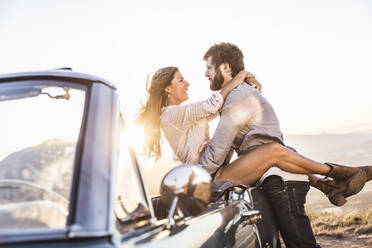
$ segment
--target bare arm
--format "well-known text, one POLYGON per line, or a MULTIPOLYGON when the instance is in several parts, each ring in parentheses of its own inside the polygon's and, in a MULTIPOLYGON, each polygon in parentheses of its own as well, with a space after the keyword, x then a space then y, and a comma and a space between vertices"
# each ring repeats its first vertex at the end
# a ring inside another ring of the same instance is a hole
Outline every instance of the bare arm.
POLYGON ((238 86, 242 83, 243 83, 246 78, 246 77, 248 74, 248 72, 246 71, 240 71, 233 79, 226 83, 226 84, 220 91, 221 96, 222 94, 223 99, 226 99, 227 96, 230 92, 232 90, 238 86))
POLYGON ((199 120, 203 118, 206 118, 214 114, 218 113, 223 103, 223 99, 220 93, 216 92, 217 93, 213 93, 211 97, 205 100, 187 104, 188 105, 173 105, 168 107, 163 113, 161 118, 163 122, 168 122, 175 126, 179 128, 186 128, 190 125, 199 120))
POLYGON ((246 77, 245 81, 250 85, 255 88, 260 92, 262 92, 262 84, 256 80, 254 76, 252 77, 246 77))
POLYGON ((222 110, 221 117, 216 130, 210 142, 204 151, 199 161, 209 173, 213 173, 220 167, 227 156, 237 135, 241 130, 243 126, 249 123, 254 114, 255 110, 247 107, 253 105, 251 97, 243 92, 238 91, 234 93, 234 97, 229 97, 222 110))
POLYGON ((249 72, 242 70, 220 90, 220 94, 222 95, 223 99, 226 99, 227 96, 230 92, 232 90, 241 84, 241 83, 246 82, 250 85, 254 87, 259 91, 261 92, 262 91, 262 87, 261 83, 258 82, 253 74, 249 72))

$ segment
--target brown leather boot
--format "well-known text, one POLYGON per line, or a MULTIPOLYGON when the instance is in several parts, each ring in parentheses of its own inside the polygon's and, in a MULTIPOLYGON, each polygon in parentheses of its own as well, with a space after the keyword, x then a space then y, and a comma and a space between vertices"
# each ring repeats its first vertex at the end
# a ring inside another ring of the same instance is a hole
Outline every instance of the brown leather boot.
POLYGON ((344 193, 343 191, 343 195, 345 198, 356 194, 360 192, 363 188, 365 184, 367 176, 366 177, 366 173, 364 170, 360 170, 353 176, 346 181, 338 182, 336 182, 336 185, 340 185, 342 187, 341 185, 345 185, 346 189, 344 193))
POLYGON ((332 194, 331 196, 331 192, 337 192, 341 190, 341 191, 346 189, 341 189, 341 186, 336 185, 336 181, 333 180, 328 178, 325 178, 313 175, 309 175, 309 180, 310 186, 314 187, 321 191, 322 192, 327 196, 331 203, 337 206, 341 206, 345 204, 346 202, 345 197, 341 194, 332 194))
POLYGON ((345 198, 355 194, 359 193, 364 186, 366 179, 366 174, 364 170, 359 170, 355 175, 351 176, 348 180, 344 181, 338 181, 332 180, 328 178, 322 178, 318 176, 313 175, 309 175, 309 179, 310 185, 318 189, 326 194, 331 203, 337 206, 343 206, 346 202, 345 198))
POLYGON ((312 175, 307 176, 309 177, 309 182, 310 186, 314 187, 321 191, 326 195, 328 195, 334 189, 339 189, 339 187, 337 186, 335 186, 336 181, 333 180, 326 177, 322 177, 317 175, 310 174, 312 175))
POLYGON ((361 169, 357 167, 350 167, 337 164, 333 163, 326 162, 325 164, 329 166, 331 170, 330 171, 326 176, 330 177, 338 181, 345 181, 355 174, 361 169))
POLYGON ((329 172, 327 176, 332 178, 338 181, 342 181, 347 180, 350 176, 354 175, 357 171, 361 170, 365 171, 366 175, 366 180, 367 182, 371 180, 372 180, 372 166, 363 166, 353 167, 345 166, 338 164, 326 162, 325 164, 331 167, 331 171, 329 172))
POLYGON ((366 175, 366 180, 367 182, 371 180, 372 180, 372 166, 361 166, 356 168, 359 168, 365 171, 366 175))

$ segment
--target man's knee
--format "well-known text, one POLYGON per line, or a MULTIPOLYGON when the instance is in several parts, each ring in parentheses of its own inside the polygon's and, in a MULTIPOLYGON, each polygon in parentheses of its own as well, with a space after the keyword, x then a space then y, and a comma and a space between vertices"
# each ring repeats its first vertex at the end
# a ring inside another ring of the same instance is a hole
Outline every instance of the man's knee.
POLYGON ((286 154, 286 148, 282 145, 276 142, 272 142, 272 143, 265 144, 266 148, 266 150, 267 148, 270 155, 271 153, 271 157, 275 158, 275 161, 279 160, 277 159, 282 159, 286 154))

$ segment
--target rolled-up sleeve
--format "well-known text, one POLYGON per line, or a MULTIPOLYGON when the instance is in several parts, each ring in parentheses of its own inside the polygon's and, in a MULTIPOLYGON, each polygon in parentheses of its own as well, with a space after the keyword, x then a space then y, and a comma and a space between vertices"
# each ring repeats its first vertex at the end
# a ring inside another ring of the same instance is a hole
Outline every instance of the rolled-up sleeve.
POLYGON ((185 128, 193 124, 200 119, 215 115, 221 109, 223 102, 223 96, 218 92, 214 92, 211 97, 205 100, 192 103, 184 105, 174 105, 167 107, 167 112, 168 112, 166 116, 168 116, 165 121, 169 122, 173 125, 178 127, 185 128))

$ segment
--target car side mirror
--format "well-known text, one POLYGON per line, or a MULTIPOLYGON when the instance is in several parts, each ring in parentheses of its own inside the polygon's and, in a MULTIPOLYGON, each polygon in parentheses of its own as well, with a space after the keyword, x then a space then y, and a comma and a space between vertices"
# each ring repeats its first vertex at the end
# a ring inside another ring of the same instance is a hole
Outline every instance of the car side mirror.
POLYGON ((176 210, 179 209, 184 216, 194 216, 199 214, 205 210, 210 202, 212 189, 212 179, 208 172, 199 165, 187 164, 183 164, 174 168, 167 173, 163 179, 161 184, 160 195, 161 201, 166 205, 168 212, 169 226, 174 226, 174 215, 176 210))

